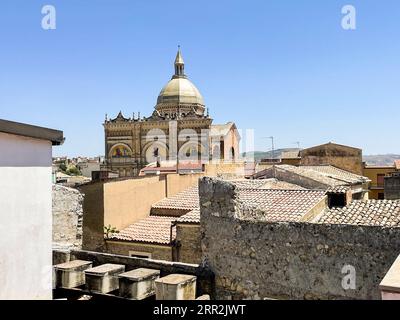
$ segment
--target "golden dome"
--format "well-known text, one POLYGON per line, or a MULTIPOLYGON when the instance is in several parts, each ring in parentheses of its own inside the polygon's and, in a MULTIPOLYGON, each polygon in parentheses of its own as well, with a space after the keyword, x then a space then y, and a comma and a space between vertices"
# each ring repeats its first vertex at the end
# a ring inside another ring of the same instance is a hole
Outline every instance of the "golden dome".
POLYGON ((158 97, 157 101, 157 105, 162 104, 195 104, 204 105, 203 98, 199 91, 193 83, 186 78, 180 77, 171 79, 164 87, 161 91, 158 97))
POLYGON ((196 86, 188 79, 184 73, 184 62, 179 48, 178 50, 174 64, 175 68, 175 73, 172 78, 163 88, 159 94, 157 101, 156 109, 163 115, 167 114, 171 115, 182 114, 187 114, 194 108, 195 112, 201 116, 204 112, 204 103, 203 98, 196 86))

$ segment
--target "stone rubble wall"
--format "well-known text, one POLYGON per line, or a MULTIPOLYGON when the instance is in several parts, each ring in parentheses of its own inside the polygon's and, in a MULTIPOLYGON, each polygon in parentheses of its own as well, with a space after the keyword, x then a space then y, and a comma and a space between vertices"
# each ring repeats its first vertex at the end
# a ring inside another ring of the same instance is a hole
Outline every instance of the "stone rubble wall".
POLYGON ((400 228, 385 228, 369 226, 339 225, 304 223, 271 223, 254 219, 260 214, 255 214, 245 209, 238 199, 235 187, 227 182, 209 178, 203 178, 200 183, 201 228, 203 261, 215 274, 217 299, 264 299, 268 298, 285 299, 380 299, 379 284, 400 252, 400 228), (355 289, 345 290, 341 284, 347 273, 342 268, 347 265, 354 266, 356 274, 355 289))
POLYGON ((53 184, 52 191, 52 201, 53 223, 53 248, 62 248, 67 249, 72 248, 79 249, 82 245, 82 225, 83 211, 82 207, 83 201, 83 196, 79 191, 75 189, 53 184))

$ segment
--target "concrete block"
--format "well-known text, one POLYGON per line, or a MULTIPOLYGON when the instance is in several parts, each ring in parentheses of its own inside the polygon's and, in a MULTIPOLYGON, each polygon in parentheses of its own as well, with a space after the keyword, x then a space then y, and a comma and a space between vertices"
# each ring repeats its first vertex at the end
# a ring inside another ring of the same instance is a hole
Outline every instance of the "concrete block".
POLYGON ((70 288, 74 288, 85 284, 85 276, 84 271, 92 267, 92 262, 83 260, 73 260, 53 266, 55 277, 55 286, 57 287, 70 288))
POLYGON ((181 274, 171 274, 164 277, 155 280, 156 294, 156 300, 195 300, 196 292, 196 276, 181 274))
POLYGON ((87 287, 89 291, 100 293, 108 293, 118 289, 119 285, 118 275, 125 271, 125 265, 113 264, 104 264, 99 266, 85 270, 85 274, 87 287))
POLYGON ((202 295, 195 299, 198 300, 211 300, 210 297, 211 296, 207 294, 203 294, 205 295, 202 295))
POLYGON ((382 300, 400 300, 400 257, 399 255, 385 276, 382 280, 379 286, 381 292, 381 296, 382 300))
POLYGON ((140 268, 123 273, 119 274, 119 295, 126 298, 136 300, 141 300, 146 298, 155 294, 155 286, 154 281, 159 278, 160 274, 159 270, 143 268, 140 268))

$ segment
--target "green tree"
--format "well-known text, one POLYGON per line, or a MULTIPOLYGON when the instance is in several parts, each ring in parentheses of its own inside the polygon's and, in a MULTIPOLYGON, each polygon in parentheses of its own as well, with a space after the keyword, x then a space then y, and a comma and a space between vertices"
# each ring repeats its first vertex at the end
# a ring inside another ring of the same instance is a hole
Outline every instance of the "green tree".
POLYGON ((65 173, 67 170, 67 165, 66 167, 65 163, 61 163, 59 166, 59 169, 63 172, 65 173))
POLYGON ((80 170, 76 167, 71 167, 67 169, 66 173, 69 175, 75 175, 73 176, 81 175, 81 174, 80 170))

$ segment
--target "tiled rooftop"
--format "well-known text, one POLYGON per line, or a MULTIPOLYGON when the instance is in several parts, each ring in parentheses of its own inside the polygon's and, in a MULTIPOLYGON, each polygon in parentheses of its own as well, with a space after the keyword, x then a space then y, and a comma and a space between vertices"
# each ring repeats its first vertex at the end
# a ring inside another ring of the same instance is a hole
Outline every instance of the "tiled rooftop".
MULTIPOLYGON (((308 178, 331 187, 343 185, 354 184, 359 184, 364 182, 369 181, 368 178, 354 174, 338 168, 329 165, 307 166, 295 166, 283 164, 284 165, 276 165, 272 168, 266 169, 267 170, 282 170, 296 174, 300 176, 308 178)), ((263 173, 262 170, 255 175, 262 177, 263 173)))
MULTIPOLYGON (((165 198, 158 202, 152 206, 152 211, 154 215, 159 215, 161 211, 163 215, 168 215, 168 210, 181 211, 183 215, 194 209, 199 207, 199 200, 198 187, 196 183, 196 185, 185 190, 171 197, 165 198)), ((299 186, 295 185, 285 182, 279 181, 275 179, 256 179, 252 180, 248 179, 237 179, 235 180, 230 180, 230 182, 240 189, 246 188, 255 189, 304 189, 299 186)))
POLYGON ((177 219, 175 220, 179 223, 200 223, 200 209, 198 208, 196 208, 186 214, 183 215, 177 219))
POLYGON ((266 189, 275 189, 294 190, 305 190, 304 188, 298 185, 283 181, 281 181, 277 179, 271 178, 272 179, 268 179, 254 180, 257 181, 264 181, 264 185, 263 185, 259 188, 266 189))
POLYGON ((334 224, 368 225, 369 226, 396 227, 400 227, 400 200, 369 200, 363 201, 359 200, 353 202, 347 206, 342 208, 337 208, 327 209, 315 222, 319 223, 334 224))
POLYGON ((335 187, 330 187, 326 192, 331 194, 334 193, 339 193, 343 194, 350 190, 351 188, 348 186, 333 186, 335 187))
POLYGON ((400 158, 399 160, 395 160, 394 162, 395 168, 396 170, 400 170, 400 158))
POLYGON ((265 220, 271 222, 279 222, 300 221, 302 217, 306 214, 325 197, 325 191, 309 190, 281 190, 259 189, 239 189, 239 200, 243 202, 246 206, 263 211, 265 220))
POLYGON ((296 159, 300 158, 300 150, 296 150, 294 151, 286 151, 282 152, 282 153, 280 158, 283 159, 296 159))
POLYGON ((215 137, 226 136, 233 125, 233 123, 231 122, 229 122, 225 124, 215 124, 211 125, 210 135, 211 137, 215 137))
MULTIPOLYGON (((122 230, 118 233, 113 234, 110 238, 110 240, 117 240, 130 241, 151 243, 164 244, 169 244, 171 241, 171 223, 176 220, 176 217, 154 216, 150 216, 133 224, 122 230)), ((175 226, 172 230, 172 240, 176 239, 176 229, 175 226)))
POLYGON ((153 205, 152 208, 159 209, 169 209, 178 210, 189 211, 195 208, 199 207, 199 199, 198 188, 197 183, 196 185, 185 190, 171 197, 165 198, 153 205))
POLYGON ((362 183, 367 181, 370 180, 366 177, 359 175, 353 173, 330 165, 318 165, 314 166, 301 166, 301 168, 303 168, 316 171, 332 178, 340 180, 347 183, 352 184, 362 183))

